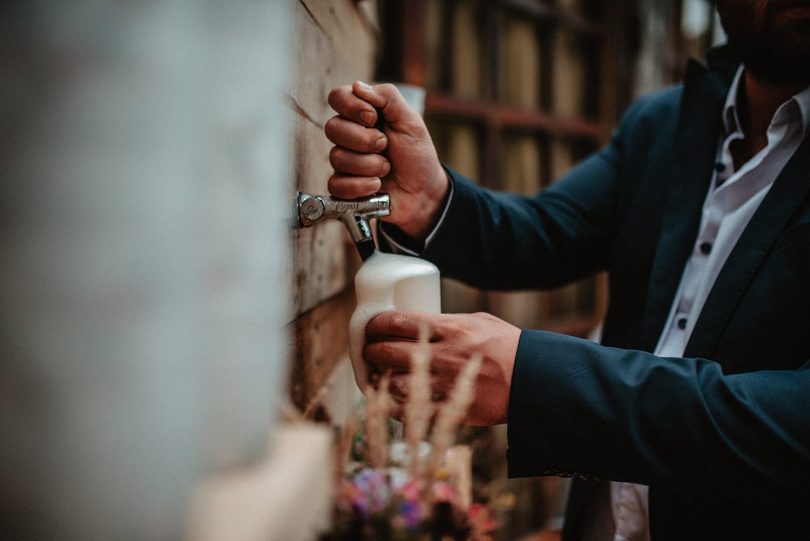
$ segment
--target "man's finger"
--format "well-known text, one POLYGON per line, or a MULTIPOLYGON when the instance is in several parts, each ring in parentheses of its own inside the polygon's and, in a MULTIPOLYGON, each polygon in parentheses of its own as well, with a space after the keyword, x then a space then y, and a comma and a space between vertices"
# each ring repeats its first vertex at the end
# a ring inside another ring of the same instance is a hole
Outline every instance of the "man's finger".
POLYGON ((396 404, 392 406, 389 412, 390 416, 398 421, 402 422, 404 419, 404 406, 401 404, 396 404))
POLYGON ((401 401, 407 400, 408 394, 408 386, 409 374, 404 372, 396 373, 391 374, 389 382, 389 391, 392 396, 401 401))
POLYGON ((357 80, 352 86, 352 91, 354 95, 369 103, 374 107, 383 111, 386 122, 394 123, 409 120, 414 115, 419 116, 407 103, 397 88, 393 85, 389 83, 376 85, 372 86, 357 80))
POLYGON ((381 188, 381 180, 376 177, 368 178, 370 177, 345 176, 337 174, 331 176, 328 182, 328 191, 335 197, 342 199, 355 199, 368 196, 379 192, 381 188))
POLYGON ((391 369, 397 371, 404 371, 410 368, 411 360, 412 356, 419 344, 415 342, 396 340, 384 341, 370 342, 365 345, 363 351, 363 357, 367 364, 374 368, 385 370, 391 369))
POLYGON ((430 379, 430 384, 433 397, 441 397, 442 400, 446 398, 452 391, 455 384, 456 374, 450 375, 446 374, 440 375, 432 373, 430 379))
POLYGON ((388 142, 386 136, 380 131, 374 128, 367 128, 362 125, 355 122, 339 116, 335 116, 327 121, 324 131, 328 139, 338 146, 358 152, 371 153, 378 153, 383 151, 386 147, 388 142))
POLYGON ((367 379, 369 384, 376 390, 383 376, 383 372, 380 369, 371 367, 369 370, 367 379))
POLYGON ((434 340, 437 336, 434 331, 437 314, 414 312, 391 311, 382 313, 370 320, 366 327, 366 336, 369 341, 388 339, 418 340, 421 336, 422 329, 426 326, 429 340, 434 340))
POLYGON ((351 86, 346 85, 333 89, 328 96, 328 103, 340 116, 369 127, 373 127, 378 119, 378 114, 374 107, 367 101, 354 94, 351 86))
POLYGON ((332 166, 336 172, 367 177, 385 177, 390 171, 391 167, 389 162, 385 157, 378 154, 360 153, 348 150, 339 146, 331 148, 329 158, 332 166))

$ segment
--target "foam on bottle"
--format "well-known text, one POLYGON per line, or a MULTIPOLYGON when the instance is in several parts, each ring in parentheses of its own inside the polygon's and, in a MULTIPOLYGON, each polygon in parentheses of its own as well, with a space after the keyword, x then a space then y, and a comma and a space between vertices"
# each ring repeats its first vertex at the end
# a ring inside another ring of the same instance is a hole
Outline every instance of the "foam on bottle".
POLYGON ((365 329, 368 322, 377 315, 385 311, 396 310, 418 311, 437 313, 441 313, 440 286, 440 277, 438 268, 430 262, 414 257, 383 253, 378 251, 365 261, 355 276, 355 288, 357 299, 357 306, 350 320, 350 344, 349 351, 356 381, 362 391, 367 385, 368 370, 361 354, 365 343, 365 329))

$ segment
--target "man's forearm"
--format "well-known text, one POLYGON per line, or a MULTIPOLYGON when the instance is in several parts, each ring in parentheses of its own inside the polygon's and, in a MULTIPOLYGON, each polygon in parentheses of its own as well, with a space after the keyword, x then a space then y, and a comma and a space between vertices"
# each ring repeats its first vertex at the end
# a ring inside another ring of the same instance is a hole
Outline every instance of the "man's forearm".
POLYGON ((534 197, 495 192, 481 188, 459 174, 449 169, 453 186, 452 199, 440 226, 420 255, 438 265, 444 275, 484 289, 516 289, 556 287, 605 268, 610 244, 608 237, 613 229, 612 200, 615 196, 615 170, 610 160, 611 149, 607 149, 582 163, 552 188, 534 197))
POLYGON ((509 417, 509 468, 511 476, 533 476, 563 472, 580 473, 607 479, 645 483, 674 491, 700 492, 710 498, 766 498, 776 493, 808 498, 810 489, 810 363, 796 371, 763 371, 724 376, 718 364, 704 359, 666 359, 643 352, 603 347, 585 340, 539 331, 522 331, 513 375, 509 417))

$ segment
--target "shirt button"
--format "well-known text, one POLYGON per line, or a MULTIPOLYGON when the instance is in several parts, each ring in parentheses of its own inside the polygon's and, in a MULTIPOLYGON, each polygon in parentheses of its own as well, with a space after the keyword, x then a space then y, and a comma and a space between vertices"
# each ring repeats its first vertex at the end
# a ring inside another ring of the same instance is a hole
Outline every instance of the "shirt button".
POLYGON ((708 242, 704 242, 699 245, 699 249, 702 254, 707 255, 711 252, 712 248, 712 243, 708 242))
POLYGON ((678 319, 676 323, 678 328, 681 330, 683 330, 686 328, 688 319, 683 317, 678 319))

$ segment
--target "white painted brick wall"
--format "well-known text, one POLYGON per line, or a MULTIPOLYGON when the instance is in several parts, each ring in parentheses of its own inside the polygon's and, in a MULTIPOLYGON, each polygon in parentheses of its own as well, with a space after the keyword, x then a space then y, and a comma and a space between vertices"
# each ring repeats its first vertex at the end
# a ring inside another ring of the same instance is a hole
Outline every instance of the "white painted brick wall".
POLYGON ((1 14, 0 101, 0 230, 3 252, 0 262, 0 434, 0 523, 18 536, 67 539, 176 539, 181 536, 190 487, 206 472, 248 464, 263 455, 284 388, 289 353, 283 323, 289 321, 287 206, 291 200, 289 111, 283 94, 289 85, 292 0, 245 1, 42 1, 4 3, 1 14))

